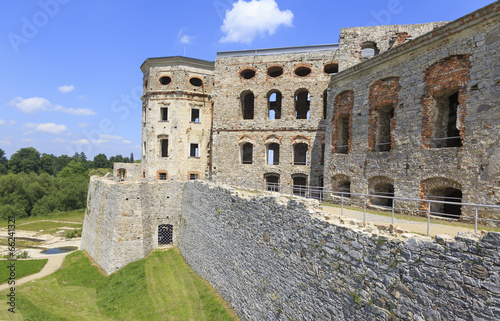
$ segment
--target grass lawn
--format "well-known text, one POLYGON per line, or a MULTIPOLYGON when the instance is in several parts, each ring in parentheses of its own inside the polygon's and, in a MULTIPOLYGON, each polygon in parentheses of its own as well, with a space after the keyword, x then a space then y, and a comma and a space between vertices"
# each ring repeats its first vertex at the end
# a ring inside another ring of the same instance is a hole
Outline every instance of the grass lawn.
POLYGON ((47 262, 47 259, 39 259, 37 260, 20 260, 14 261, 0 260, 0 284, 6 283, 10 276, 10 270, 8 267, 11 263, 15 263, 15 267, 16 277, 17 280, 25 276, 31 275, 40 272, 47 262))
MULTIPOLYGON (((177 249, 155 252, 146 258, 128 265, 117 272, 107 277, 101 274, 81 250, 68 255, 60 270, 44 278, 16 288, 16 314, 8 313, 6 303, 0 304, 5 306, 0 309, 0 320, 149 320, 240 320, 208 283, 195 274, 185 262, 177 249)), ((4 290, 0 295, 7 295, 4 290)))
MULTIPOLYGON (((73 223, 78 223, 82 224, 84 219, 85 209, 81 209, 79 210, 71 211, 41 216, 37 216, 25 218, 16 219, 16 229, 22 229, 20 225, 26 223, 30 223, 38 221, 49 220, 53 220, 66 222, 73 223)), ((5 219, 0 221, 0 227, 7 227, 8 221, 5 219)))
POLYGON ((77 223, 61 223, 59 222, 47 221, 42 220, 40 221, 33 222, 21 224, 16 224, 16 230, 37 231, 43 230, 46 231, 53 230, 57 230, 62 227, 82 228, 83 224, 77 223))

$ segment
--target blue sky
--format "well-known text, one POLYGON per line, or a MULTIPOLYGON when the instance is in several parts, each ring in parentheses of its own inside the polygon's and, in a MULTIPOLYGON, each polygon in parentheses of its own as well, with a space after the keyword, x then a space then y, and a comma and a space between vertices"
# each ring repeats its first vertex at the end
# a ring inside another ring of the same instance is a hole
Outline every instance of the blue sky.
POLYGON ((437 21, 451 21, 493 2, 489 0, 373 0, 366 1, 244 0, 187 0, 181 1, 159 0, 111 0, 107 1, 87 0, 0 0, 0 146, 9 156, 21 148, 31 146, 43 153, 72 155, 83 150, 91 159, 99 153, 128 156, 132 151, 137 160, 140 155, 142 74, 139 67, 147 57, 184 55, 214 61, 217 51, 337 43, 340 28, 371 25, 423 23, 437 21))

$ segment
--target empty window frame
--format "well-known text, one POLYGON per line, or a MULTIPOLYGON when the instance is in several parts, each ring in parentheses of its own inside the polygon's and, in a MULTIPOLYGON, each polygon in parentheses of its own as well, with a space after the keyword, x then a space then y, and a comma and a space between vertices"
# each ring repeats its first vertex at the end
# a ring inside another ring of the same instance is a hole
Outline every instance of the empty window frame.
POLYGON ((394 194, 394 188, 393 184, 387 183, 382 183, 374 186, 374 190, 373 195, 378 195, 379 197, 373 196, 375 197, 371 197, 371 203, 375 205, 385 206, 390 207, 392 207, 392 205, 394 194))
POLYGON ((294 195, 305 196, 307 191, 307 176, 298 174, 299 175, 296 175, 292 176, 293 184, 293 193, 294 195))
POLYGON ((448 147, 462 147, 462 141, 460 135, 458 116, 459 101, 458 98, 458 90, 435 96, 435 106, 434 110, 435 114, 434 118, 431 142, 431 147, 437 148, 448 147))
POLYGON ((270 120, 277 119, 281 119, 282 94, 278 91, 273 91, 268 94, 268 115, 270 120))
POLYGON ((375 151, 391 151, 391 124, 394 117, 394 109, 392 105, 385 105, 387 106, 380 107, 376 109, 377 124, 375 136, 375 151))
POLYGON ((195 123, 199 123, 200 121, 200 109, 196 108, 192 108, 191 111, 191 122, 195 123))
POLYGON ((375 56, 379 54, 379 50, 376 43, 374 42, 370 42, 370 41, 362 44, 361 54, 361 58, 369 58, 375 56))
POLYGON ((168 176, 167 172, 163 170, 159 170, 158 172, 157 170, 157 179, 160 180, 167 180, 168 176))
POLYGON ((118 169, 117 172, 117 177, 122 179, 126 178, 127 174, 125 173, 127 173, 126 169, 120 168, 122 169, 118 169))
POLYGON ((147 149, 146 146, 147 148, 147 143, 145 142, 143 142, 143 146, 142 155, 144 159, 146 156, 147 149))
POLYGON ((324 143, 321 146, 321 152, 320 161, 320 165, 324 165, 325 157, 325 149, 326 147, 324 143))
POLYGON ((194 172, 190 172, 192 173, 189 173, 189 180, 195 180, 199 179, 199 173, 194 172))
POLYGON ((253 145, 250 143, 243 143, 245 144, 241 145, 241 160, 242 164, 252 164, 253 162, 253 145))
POLYGON ((461 190, 455 188, 449 187, 440 187, 442 188, 437 188, 429 192, 427 196, 428 199, 432 200, 445 202, 456 203, 456 204, 443 203, 439 203, 431 202, 431 214, 434 215, 452 219, 459 219, 462 214, 461 207, 462 197, 463 195, 461 190))
POLYGON ((336 149, 336 153, 347 154, 348 152, 348 146, 350 137, 349 124, 349 116, 348 114, 344 114, 339 117, 338 122, 337 134, 338 132, 337 140, 338 138, 336 149))
POLYGON ((197 143, 191 143, 190 146, 190 157, 193 157, 198 158, 199 156, 199 144, 197 143))
POLYGON ((279 165, 279 159, 280 145, 276 143, 271 143, 266 146, 267 150, 267 164, 270 165, 279 165))
POLYGON ((164 139, 160 139, 161 155, 161 157, 168 157, 168 148, 169 144, 168 142, 168 138, 162 138, 164 139))
POLYGON ((265 175, 266 186, 268 191, 279 191, 279 182, 280 176, 277 174, 269 174, 265 175))
POLYGON ((305 91, 301 91, 296 94, 295 97, 295 113, 296 119, 309 119, 310 117, 310 95, 309 93, 306 89, 305 91))
POLYGON ((298 143, 294 145, 294 165, 307 165, 308 163, 308 145, 305 143, 298 143))
POLYGON ((168 108, 166 107, 161 107, 160 110, 161 117, 161 121, 168 121, 168 108))
POLYGON ((251 92, 243 92, 241 96, 242 111, 243 119, 254 119, 254 94, 251 92))

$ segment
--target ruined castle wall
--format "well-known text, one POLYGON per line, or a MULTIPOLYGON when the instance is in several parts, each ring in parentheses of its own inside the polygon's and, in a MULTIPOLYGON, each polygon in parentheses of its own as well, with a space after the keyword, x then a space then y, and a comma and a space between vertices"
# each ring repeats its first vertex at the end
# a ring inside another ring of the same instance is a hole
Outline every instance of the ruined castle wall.
POLYGON ((120 172, 124 170, 125 170, 125 177, 123 178, 132 178, 136 179, 142 177, 142 167, 140 163, 113 163, 113 176, 116 177, 120 177, 121 173, 120 172))
POLYGON ((431 22, 433 23, 401 25, 390 25, 363 27, 341 28, 339 46, 340 47, 339 64, 340 70, 344 70, 370 58, 363 57, 361 52, 364 44, 372 42, 379 54, 394 48, 406 42, 429 32, 446 24, 448 22, 431 22))
MULTIPOLYGON (((332 187, 339 177, 350 177, 351 191, 361 193, 374 192, 369 183, 382 177, 394 183, 395 196, 416 198, 425 197, 431 188, 444 187, 454 187, 463 191, 463 202, 498 205, 500 201, 500 173, 498 164, 500 137, 500 111, 498 102, 499 61, 497 57, 500 50, 498 16, 498 2, 429 34, 416 39, 333 76, 328 91, 329 104, 327 137, 325 175, 325 186, 332 187), (462 147, 438 147, 431 144, 433 132, 447 125, 432 125, 436 116, 436 106, 441 95, 457 92, 459 105, 456 121, 462 147), (390 124, 392 151, 377 151, 373 148, 377 118, 376 109, 393 103, 394 115, 390 124), (344 96, 346 91, 354 92, 350 115, 351 144, 348 154, 337 153, 336 148, 338 141, 338 109, 346 109, 339 99, 344 96)), ((486 218, 500 218, 498 213, 482 208, 479 215, 486 218)), ((467 215, 472 215, 473 208, 469 208, 467 215)))
POLYGON ((291 184, 293 174, 302 174, 308 177, 308 184, 317 185, 323 170, 321 162, 321 146, 324 140, 325 123, 323 117, 323 100, 330 76, 324 70, 325 65, 338 62, 335 49, 325 51, 261 55, 218 57, 216 61, 215 73, 213 145, 214 147, 212 172, 215 177, 230 177, 254 181, 264 181, 264 174, 280 174, 280 183, 291 184), (310 93, 310 108, 309 119, 296 119, 295 110, 295 98, 297 93, 306 90, 310 93), (271 92, 279 91, 282 95, 280 119, 270 119, 268 98, 271 92), (308 143, 308 165, 293 165, 293 146, 298 143, 308 143), (279 165, 268 165, 265 146, 275 142, 280 145, 279 165), (244 119, 243 108, 244 94, 251 91, 254 96, 254 114, 252 119, 244 119), (253 159, 251 164, 242 164, 241 147, 244 143, 253 143, 253 159), (268 76, 268 67, 283 67, 283 74, 276 77, 268 76), (311 69, 311 74, 304 76, 298 76, 293 72, 299 67, 307 67, 311 69), (245 70, 254 70, 255 76, 246 80, 241 73, 245 70))
POLYGON ((128 181, 117 182, 113 180, 92 176, 89 186, 89 190, 82 234, 81 248, 87 251, 94 261, 109 274, 132 262, 143 258, 152 250, 158 247, 158 226, 162 224, 173 224, 173 245, 177 247, 179 240, 178 222, 181 215, 180 207, 183 188, 182 183, 171 181, 152 182, 128 181))
POLYGON ((185 259, 196 272, 212 284, 243 320, 388 320, 394 318, 402 320, 449 320, 500 319, 500 255, 500 233, 489 233, 480 240, 463 235, 454 239, 442 237, 436 241, 426 238, 399 239, 366 229, 328 223, 320 217, 315 200, 305 204, 301 201, 270 197, 248 199, 237 196, 233 191, 199 182, 186 183, 182 208, 185 213, 182 220, 180 249, 185 259))

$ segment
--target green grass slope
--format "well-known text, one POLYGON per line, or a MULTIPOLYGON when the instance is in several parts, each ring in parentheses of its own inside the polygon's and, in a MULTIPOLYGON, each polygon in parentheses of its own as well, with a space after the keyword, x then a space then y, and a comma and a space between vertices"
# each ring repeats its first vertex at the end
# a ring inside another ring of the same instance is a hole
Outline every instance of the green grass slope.
POLYGON ((1 267, 0 268, 0 284, 6 283, 10 276, 10 270, 8 267, 11 263, 15 263, 16 279, 20 279, 26 276, 34 274, 40 272, 45 265, 49 259, 39 259, 37 260, 20 260, 14 261, 0 260, 1 267))
MULTIPOLYGON (((15 315, 7 311, 8 306, 4 303, 0 313, 0 320, 153 320, 239 320, 234 313, 211 286, 193 272, 176 249, 153 253, 147 258, 130 264, 119 271, 107 277, 102 275, 97 267, 93 266, 84 253, 80 251, 68 255, 61 269, 53 274, 37 281, 16 288, 16 306, 17 310, 15 315)), ((8 294, 4 290, 0 295, 8 294)))

